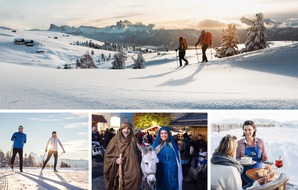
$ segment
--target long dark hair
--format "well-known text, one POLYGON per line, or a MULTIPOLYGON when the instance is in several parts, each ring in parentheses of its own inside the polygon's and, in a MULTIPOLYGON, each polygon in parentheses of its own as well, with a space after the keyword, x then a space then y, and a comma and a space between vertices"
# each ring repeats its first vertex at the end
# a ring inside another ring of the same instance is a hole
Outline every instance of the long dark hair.
MULTIPOLYGON (((243 129, 244 131, 244 126, 247 125, 248 125, 252 126, 254 130, 253 135, 254 138, 256 135, 257 130, 255 124, 252 120, 246 120, 243 124, 243 129)), ((243 131, 243 137, 245 137, 245 133, 243 131)))

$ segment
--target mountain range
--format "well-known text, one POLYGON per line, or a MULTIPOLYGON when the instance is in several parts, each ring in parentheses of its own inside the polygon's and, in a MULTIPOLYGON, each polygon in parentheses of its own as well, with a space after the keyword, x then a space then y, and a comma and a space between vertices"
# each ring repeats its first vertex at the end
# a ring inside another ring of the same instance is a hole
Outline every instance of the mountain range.
MULTIPOLYGON (((61 32, 69 34, 82 36, 96 40, 105 42, 129 45, 133 46, 137 46, 148 47, 153 46, 157 49, 164 49, 167 47, 170 49, 174 49, 177 47, 178 39, 181 36, 187 39, 189 47, 193 46, 197 41, 200 34, 201 30, 193 29, 155 29, 154 24, 144 25, 142 23, 138 23, 134 24, 126 20, 117 22, 116 25, 108 26, 103 28, 99 28, 87 26, 74 27, 66 26, 67 25, 58 26, 54 24, 51 24, 48 30, 50 31, 61 32)), ((298 28, 290 27, 284 27, 275 26, 267 28, 267 41, 298 41, 298 28)), ((205 29, 211 32, 213 37, 213 42, 212 46, 215 47, 220 46, 221 40, 221 35, 222 29, 205 29)), ((245 29, 238 29, 236 34, 239 38, 240 43, 244 43, 246 39, 246 35, 247 33, 245 29)))

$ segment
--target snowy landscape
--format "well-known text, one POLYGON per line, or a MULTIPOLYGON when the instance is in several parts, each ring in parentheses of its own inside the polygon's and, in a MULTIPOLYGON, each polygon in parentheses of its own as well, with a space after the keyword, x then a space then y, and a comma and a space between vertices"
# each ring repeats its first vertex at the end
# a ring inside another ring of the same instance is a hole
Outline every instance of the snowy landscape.
POLYGON ((283 167, 279 169, 282 172, 287 174, 289 178, 287 185, 287 189, 294 190, 298 190, 298 178, 297 171, 298 165, 297 161, 298 157, 298 143, 297 139, 298 131, 297 118, 292 118, 292 120, 283 121, 283 122, 277 120, 290 115, 294 116, 297 112, 290 112, 276 111, 267 112, 269 111, 257 112, 253 113, 253 111, 242 112, 238 111, 232 112, 227 113, 224 113, 226 119, 230 118, 230 120, 225 120, 217 121, 217 117, 221 116, 216 113, 210 112, 209 117, 212 125, 237 125, 238 122, 238 128, 225 131, 217 132, 211 132, 211 139, 210 158, 219 144, 220 141, 225 135, 230 134, 236 136, 238 140, 242 139, 243 131, 240 124, 244 121, 240 122, 235 119, 232 123, 233 117, 236 118, 242 116, 242 117, 251 118, 250 116, 258 118, 262 118, 262 115, 268 115, 265 117, 270 117, 270 113, 271 115, 271 121, 267 120, 257 119, 253 119, 255 123, 264 124, 273 124, 274 127, 257 127, 257 137, 263 139, 268 157, 268 162, 274 163, 276 158, 277 159, 280 155, 283 160, 283 167), (256 116, 259 114, 261 116, 256 116), (268 123, 264 122, 267 121, 268 123))
POLYGON ((17 189, 44 190, 48 189, 57 190, 63 190, 70 189, 77 190, 88 189, 89 185, 88 170, 63 169, 59 170, 59 172, 54 172, 51 170, 45 169, 41 174, 40 169, 33 168, 25 169, 22 173, 18 171, 14 172, 9 169, 0 168, 0 189, 6 190, 11 189, 17 189))
MULTIPOLYGON (((298 75, 297 71, 298 67, 297 58, 298 43, 294 41, 279 41, 269 42, 270 48, 219 59, 214 57, 215 49, 207 49, 208 63, 198 63, 201 59, 201 50, 187 49, 186 57, 191 64, 182 69, 177 67, 176 51, 150 53, 144 54, 146 69, 132 69, 133 59, 137 53, 128 53, 128 57, 125 70, 110 70, 112 60, 97 62, 103 54, 107 57, 115 52, 75 45, 76 42, 85 42, 91 39, 47 31, 15 31, 0 29, 0 84, 1 88, 0 101, 1 109, 293 109, 298 108, 298 75), (66 64, 75 65, 76 60, 81 58, 88 51, 94 50, 93 58, 99 69, 57 69, 57 65, 61 67, 66 64), (34 41, 34 46, 14 45, 14 38, 21 38, 34 41)), ((102 44, 102 42, 92 40, 95 43, 102 44)))

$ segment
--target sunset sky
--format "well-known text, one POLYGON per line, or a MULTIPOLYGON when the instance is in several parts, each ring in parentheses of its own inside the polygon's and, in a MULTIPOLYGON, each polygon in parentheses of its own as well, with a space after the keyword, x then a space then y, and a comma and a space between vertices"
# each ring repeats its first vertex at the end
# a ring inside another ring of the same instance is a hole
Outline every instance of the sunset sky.
MULTIPOLYGON (((78 159, 88 159, 89 151, 88 153, 89 141, 89 122, 88 114, 80 113, 0 113, 0 132, 1 136, 0 141, 0 148, 5 154, 7 151, 11 151, 12 143, 11 138, 14 132, 17 132, 19 125, 22 125, 24 128, 23 132, 27 135, 27 142, 24 146, 24 154, 33 152, 39 155, 44 155, 45 147, 53 131, 57 131, 57 135, 64 147, 66 152, 63 156, 63 158, 78 159)), ((60 154, 62 151, 59 146, 58 150, 60 154)))
POLYGON ((20 0, 0 0, 0 26, 10 27, 16 29, 30 29, 34 28, 43 29, 48 29, 50 24, 75 26, 77 27, 81 25, 89 26, 102 27, 112 25, 121 20, 128 20, 132 22, 141 22, 146 25, 152 23, 158 27, 169 28, 192 28, 196 29, 206 27, 217 27, 221 28, 228 23, 240 23, 239 19, 243 16, 253 19, 256 13, 262 12, 266 18, 271 18, 281 22, 288 18, 297 21, 298 15, 298 0, 252 0, 248 1, 244 0, 211 0, 207 1, 195 0, 153 0, 149 1, 141 0, 128 0, 124 1, 116 0, 62 0, 53 0, 49 1, 45 0, 32 0, 28 1, 20 0))

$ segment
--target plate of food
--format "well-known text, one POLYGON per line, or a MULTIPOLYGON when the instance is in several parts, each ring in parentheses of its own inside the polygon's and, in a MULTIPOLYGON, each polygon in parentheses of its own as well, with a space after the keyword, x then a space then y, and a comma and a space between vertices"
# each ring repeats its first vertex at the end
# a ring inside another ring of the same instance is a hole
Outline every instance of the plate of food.
POLYGON ((256 168, 248 169, 246 172, 246 174, 250 179, 254 180, 254 181, 266 176, 268 176, 270 180, 274 175, 274 171, 272 170, 270 165, 267 165, 263 168, 256 168))
POLYGON ((256 164, 256 161, 252 160, 252 157, 243 156, 245 157, 241 157, 240 162, 241 165, 246 166, 250 166, 256 164))
POLYGON ((273 177, 274 173, 273 170, 272 170, 270 165, 267 165, 263 168, 261 168, 255 171, 256 177, 261 178, 265 176, 269 175, 269 178, 273 177))

